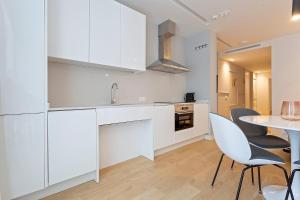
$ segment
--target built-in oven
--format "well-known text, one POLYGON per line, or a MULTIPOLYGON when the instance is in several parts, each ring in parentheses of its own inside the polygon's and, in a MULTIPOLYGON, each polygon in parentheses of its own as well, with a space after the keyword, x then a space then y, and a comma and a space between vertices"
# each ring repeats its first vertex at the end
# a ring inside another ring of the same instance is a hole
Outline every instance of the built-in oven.
POLYGON ((183 103, 181 104, 175 104, 175 131, 177 131, 185 129, 192 128, 194 124, 194 104, 183 103))

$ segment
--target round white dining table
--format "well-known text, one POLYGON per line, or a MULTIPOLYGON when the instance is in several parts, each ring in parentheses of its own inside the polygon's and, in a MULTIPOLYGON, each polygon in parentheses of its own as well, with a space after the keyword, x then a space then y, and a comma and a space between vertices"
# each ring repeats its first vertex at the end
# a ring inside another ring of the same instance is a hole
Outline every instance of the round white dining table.
MULTIPOLYGON (((280 129, 284 130, 289 136, 291 147, 291 171, 299 166, 292 164, 296 161, 300 160, 300 121, 291 121, 283 119, 279 116, 245 116, 240 118, 240 120, 249 123, 263 126, 267 127, 280 129)), ((287 188, 286 186, 272 185, 263 187, 263 195, 266 200, 284 200, 286 194, 287 188)), ((300 200, 300 173, 296 173, 293 181, 292 188, 293 193, 296 200, 300 200)))

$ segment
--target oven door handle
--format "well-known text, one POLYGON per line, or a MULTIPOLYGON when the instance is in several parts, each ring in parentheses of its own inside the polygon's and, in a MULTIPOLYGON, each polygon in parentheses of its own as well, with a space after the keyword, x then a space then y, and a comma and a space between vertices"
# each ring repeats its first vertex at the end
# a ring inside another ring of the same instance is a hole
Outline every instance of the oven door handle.
POLYGON ((193 114, 193 112, 185 112, 181 113, 176 113, 174 114, 182 115, 193 114))

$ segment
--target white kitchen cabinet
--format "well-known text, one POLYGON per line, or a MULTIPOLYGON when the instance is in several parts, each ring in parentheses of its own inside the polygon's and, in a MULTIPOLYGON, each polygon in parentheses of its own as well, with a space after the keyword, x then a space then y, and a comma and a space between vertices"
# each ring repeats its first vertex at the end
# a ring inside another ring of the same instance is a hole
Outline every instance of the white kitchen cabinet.
POLYGON ((49 184, 51 185, 76 177, 96 170, 96 154, 97 150, 96 145, 97 144, 96 137, 97 132, 96 119, 96 110, 72 110, 70 111, 57 111, 48 113, 48 143, 49 165, 49 184))
POLYGON ((90 53, 89 62, 103 65, 110 66, 121 67, 121 38, 120 34, 121 30, 121 4, 115 1, 111 0, 90 0, 90 53))
POLYGON ((142 71, 146 69, 146 16, 134 10, 123 5, 121 5, 121 67, 125 68, 137 70, 141 70, 142 71))
POLYGON ((25 114, 23 115, 16 115, 0 116, 0 135, 1 145, 3 145, 5 150, 4 157, 1 157, 1 162, 4 162, 5 166, 5 176, 1 177, 2 181, 6 181, 6 187, 8 191, 9 200, 15 198, 40 190, 44 188, 44 184, 45 172, 44 168, 45 162, 45 114, 25 114))
POLYGON ((88 62, 89 54, 89 0, 49 0, 48 3, 48 56, 52 57, 65 59, 77 61, 88 62))
POLYGON ((158 106, 154 107, 153 116, 153 123, 154 143, 154 150, 157 150, 171 145, 174 144, 175 140, 175 114, 175 109, 173 105, 169 105, 171 106, 158 106))
POLYGON ((208 104, 196 104, 198 103, 194 104, 194 114, 195 112, 194 118, 194 122, 195 132, 196 136, 199 136, 205 134, 209 132, 209 120, 208 116, 209 112, 209 108, 208 104))
POLYGON ((43 112, 46 104, 45 101, 45 70, 46 66, 45 43, 45 22, 44 24, 45 6, 44 1, 29 0, 25 1, 13 0, 3 0, 0 5, 1 14, 0 21, 0 115, 9 114, 32 113, 36 113, 43 112))

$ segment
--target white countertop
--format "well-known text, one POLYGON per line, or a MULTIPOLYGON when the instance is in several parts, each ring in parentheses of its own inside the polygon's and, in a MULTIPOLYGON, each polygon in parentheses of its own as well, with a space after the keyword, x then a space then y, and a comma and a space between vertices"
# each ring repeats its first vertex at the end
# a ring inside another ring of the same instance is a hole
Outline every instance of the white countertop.
MULTIPOLYGON (((136 103, 134 104, 107 104, 92 106, 75 106, 57 107, 50 107, 48 110, 49 112, 54 111, 74 110, 80 110, 97 109, 108 108, 125 107, 143 107, 148 106, 166 106, 173 105, 173 103, 136 103)), ((200 104, 206 104, 209 102, 205 100, 201 100, 193 103, 200 104)))
POLYGON ((48 109, 48 111, 54 111, 71 110, 79 110, 96 109, 108 108, 125 107, 138 107, 143 106, 141 107, 150 106, 167 106, 171 104, 157 103, 150 103, 148 104, 108 104, 93 106, 80 106, 60 107, 53 107, 48 109))

